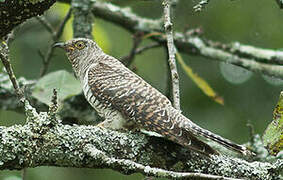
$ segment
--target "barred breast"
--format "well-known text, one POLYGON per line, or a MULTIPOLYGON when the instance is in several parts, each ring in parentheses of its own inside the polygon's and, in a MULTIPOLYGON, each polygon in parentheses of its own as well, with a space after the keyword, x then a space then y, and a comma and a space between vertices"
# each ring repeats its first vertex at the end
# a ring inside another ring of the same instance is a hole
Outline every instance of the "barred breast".
MULTIPOLYGON (((81 82, 83 86, 83 91, 86 99, 89 103, 97 112, 99 116, 105 119, 103 126, 106 128, 114 129, 115 130, 124 129, 126 122, 126 121, 123 117, 119 111, 113 109, 109 103, 101 102, 98 97, 96 97, 94 93, 91 91, 91 87, 89 86, 88 77, 88 73, 89 69, 88 69, 84 78, 81 82)), ((91 65, 90 69, 92 67, 91 65)))

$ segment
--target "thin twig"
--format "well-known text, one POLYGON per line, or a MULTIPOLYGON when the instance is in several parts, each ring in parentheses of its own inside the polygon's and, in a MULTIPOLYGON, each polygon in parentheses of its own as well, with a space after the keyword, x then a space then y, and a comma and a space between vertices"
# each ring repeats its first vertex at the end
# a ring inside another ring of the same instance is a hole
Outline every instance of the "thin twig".
POLYGON ((171 0, 165 0, 163 1, 164 11, 164 26, 166 34, 168 51, 169 59, 168 59, 171 72, 172 86, 173 100, 173 104, 176 109, 180 109, 180 102, 179 83, 179 78, 177 70, 176 63, 175 55, 176 51, 174 43, 173 34, 173 25, 171 21, 170 15, 171 7, 171 0))
POLYGON ((136 53, 136 51, 139 45, 142 41, 142 37, 141 39, 142 35, 139 33, 137 33, 133 35, 133 46, 129 54, 129 55, 122 57, 121 60, 125 65, 125 66, 129 67, 132 63, 135 57, 136 53))
POLYGON ((198 4, 193 7, 193 9, 197 12, 199 12, 204 9, 207 4, 208 4, 210 0, 201 0, 198 4))
POLYGON ((11 65, 9 57, 9 49, 7 43, 4 41, 2 41, 0 49, 0 57, 3 64, 9 76, 10 80, 11 81, 17 95, 22 103, 24 103, 25 99, 23 91, 21 90, 17 81, 11 65))
POLYGON ((44 57, 43 62, 43 66, 40 72, 40 77, 44 76, 46 73, 48 69, 50 62, 52 54, 53 56, 53 51, 54 51, 53 47, 49 46, 49 47, 45 56, 44 57))
POLYGON ((66 23, 70 17, 71 15, 71 7, 63 20, 60 24, 58 29, 55 31, 51 24, 43 17, 39 17, 37 18, 43 25, 52 36, 53 41, 49 47, 48 48, 47 52, 44 57, 43 60, 43 66, 40 72, 40 77, 41 77, 46 74, 47 71, 54 51, 53 44, 57 42, 62 34, 64 28, 66 23))
MULTIPOLYGON (((169 63, 170 62, 166 63, 166 71, 167 69, 166 77, 166 81, 165 94, 168 99, 172 102, 173 102, 172 95, 172 81, 171 72, 169 64, 169 63)), ((168 56, 169 58, 168 49, 168 48, 164 48, 164 50, 167 58, 168 56)))
POLYGON ((44 16, 37 16, 36 18, 46 29, 51 35, 52 33, 52 38, 54 35, 54 33, 55 31, 51 24, 50 24, 44 16))
POLYGON ((154 43, 138 48, 134 48, 134 45, 129 55, 125 56, 124 56, 120 58, 122 62, 128 62, 128 64, 126 64, 127 67, 130 66, 133 61, 133 58, 137 55, 141 54, 146 51, 153 48, 159 47, 162 45, 158 43, 154 43), (132 58, 130 61, 129 58, 132 58), (131 55, 132 53, 132 57, 131 55))
POLYGON ((63 20, 60 24, 58 29, 55 34, 55 39, 58 40, 62 34, 63 32, 63 30, 67 22, 70 18, 71 16, 72 8, 70 8, 63 20))
POLYGON ((158 47, 162 46, 161 45, 160 43, 154 43, 150 44, 146 46, 140 47, 142 48, 137 48, 135 52, 136 55, 140 54, 147 50, 158 47))

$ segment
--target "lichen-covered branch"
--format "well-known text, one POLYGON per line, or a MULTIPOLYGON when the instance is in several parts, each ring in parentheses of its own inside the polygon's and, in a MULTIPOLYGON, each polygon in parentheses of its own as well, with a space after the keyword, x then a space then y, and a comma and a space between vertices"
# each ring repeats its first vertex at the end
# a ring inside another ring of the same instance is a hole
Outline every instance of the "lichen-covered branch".
POLYGON ((109 164, 114 165, 116 169, 118 167, 122 169, 127 169, 142 173, 147 175, 160 177, 167 178, 182 179, 189 178, 214 179, 233 180, 237 180, 234 178, 227 178, 222 176, 212 175, 200 173, 177 172, 171 171, 170 171, 158 168, 154 168, 137 163, 130 160, 122 159, 117 159, 108 157, 105 153, 95 148, 97 147, 90 145, 87 147, 90 154, 92 156, 96 159, 99 159, 102 164, 109 164))
MULTIPOLYGON (((147 175, 153 175, 142 170, 131 167, 126 168, 123 164, 117 165, 117 162, 127 162, 136 163, 141 167, 146 166, 144 170, 155 167, 158 168, 158 172, 168 171, 179 172, 195 172, 214 175, 237 178, 248 177, 254 177, 258 179, 274 179, 283 168, 283 162, 278 161, 278 164, 263 163, 257 162, 249 163, 243 160, 222 156, 209 159, 198 155, 185 149, 178 145, 164 139, 160 138, 146 136, 139 133, 121 133, 104 129, 100 129, 94 126, 65 125, 59 124, 60 120, 55 120, 49 117, 47 113, 37 113, 31 106, 27 105, 26 111, 27 117, 27 124, 21 126, 17 125, 10 127, 0 127, 0 169, 20 169, 24 167, 33 167, 47 165, 53 166, 68 167, 110 168, 126 174, 137 172, 141 172, 147 175), (101 164, 101 159, 97 159, 90 157, 90 151, 85 147, 93 147, 110 159, 112 163, 107 162, 101 164), (58 121, 58 124, 53 123, 58 121)), ((77 96, 64 101, 60 114, 66 119, 76 119, 95 118, 93 109, 87 104, 82 96, 77 96)), ((6 108, 10 108, 11 110, 20 109, 12 86, 7 75, 0 75, 0 105, 1 109, 6 108)), ((27 81, 19 77, 18 83, 26 85, 26 93, 30 94, 29 89, 32 88, 33 81, 27 81)), ((31 98, 31 103, 35 105, 38 109, 47 109, 47 107, 31 98)), ((255 143, 256 149, 263 149, 262 143, 255 143)), ((261 140, 257 137, 256 142, 261 140)), ((224 152, 221 148, 220 152, 224 152)))
MULTIPOLYGON (((26 124, 7 127, 0 126, 0 169, 22 169, 28 167, 47 166, 101 168, 110 168, 126 174, 138 172, 151 176, 173 178, 187 178, 191 177, 206 178, 220 178, 225 179, 225 177, 233 178, 258 179, 277 179, 279 173, 283 166, 283 162, 280 160, 273 164, 266 162, 249 162, 241 159, 224 156, 213 156, 210 158, 199 155, 162 138, 152 137, 146 136, 138 132, 122 133, 99 128, 94 126, 63 125, 60 118, 56 119, 55 113, 56 109, 56 103, 54 103, 54 111, 47 113, 40 110, 48 108, 37 101, 29 97, 31 104, 35 105, 37 109, 33 108, 25 99, 24 110, 20 109, 18 103, 15 99, 11 84, 7 82, 7 76, 0 75, 0 86, 5 88, 0 88, 0 107, 5 108, 22 111, 26 114, 26 124)), ((160 20, 150 20, 141 18, 126 10, 113 5, 99 2, 91 5, 91 1, 86 0, 82 1, 72 1, 72 6, 75 10, 75 20, 74 27, 75 37, 84 37, 91 34, 91 21, 87 17, 90 11, 90 6, 92 6, 92 12, 96 15, 120 25, 133 32, 141 32, 145 33, 162 32, 157 36, 151 36, 151 38, 159 43, 165 43, 166 39, 163 34, 162 26, 160 20)), ((212 58, 220 59, 218 51, 220 51, 240 58, 241 62, 246 56, 239 56, 244 53, 231 53, 229 48, 216 45, 212 43, 193 36, 187 36, 179 33, 175 33, 175 45, 184 52, 200 55, 212 58), (210 50, 217 54, 209 54, 210 50)), ((62 117, 72 118, 74 114, 73 110, 79 113, 75 116, 83 119, 81 113, 91 114, 95 112, 92 109, 81 96, 76 96, 63 103, 62 111, 67 114, 58 113, 62 117)), ((23 84, 28 84, 27 89, 24 93, 30 94, 30 88, 32 88, 33 82, 19 79, 19 87, 23 84)), ((53 1, 34 1, 27 1, 33 4, 44 3, 53 1)), ((18 24, 29 17, 26 16, 19 20, 18 24)), ((268 74, 272 74, 269 69, 264 69, 268 74)), ((32 12, 27 14, 34 15, 38 15, 32 12)), ((270 60, 268 63, 277 64, 270 60)), ((247 59, 246 61, 258 63, 247 59)), ((266 63, 263 65, 270 65, 266 63)))
POLYGON ((94 0, 72 0, 71 6, 73 10, 74 17, 73 24, 74 33, 73 37, 75 38, 82 37, 90 39, 93 39, 92 34, 92 28, 94 21, 92 13, 91 14, 92 4, 96 1, 94 0))
POLYGON ((166 35, 167 42, 168 56, 168 61, 170 69, 171 76, 173 104, 176 109, 180 110, 180 100, 179 81, 179 76, 177 70, 175 54, 176 54, 176 51, 174 43, 173 30, 173 24, 171 21, 171 2, 172 4, 171 0, 165 0, 163 1, 164 11, 164 27, 166 35))
POLYGON ((9 127, 0 126, 0 170, 7 169, 13 170, 27 167, 48 166, 98 168, 111 168, 125 174, 130 174, 138 171, 146 175, 153 175, 157 177, 176 177, 177 172, 195 172, 233 178, 260 179, 276 179, 280 171, 278 164, 274 165, 269 163, 255 162, 250 162, 240 159, 223 156, 215 156, 208 158, 189 151, 183 148, 178 145, 160 138, 146 136, 139 133, 122 133, 93 126, 62 125, 59 120, 54 120, 45 112, 38 113, 33 107, 26 103, 25 108, 27 117, 25 125, 16 125, 9 127))
POLYGON ((18 0, 14 1, 10 0, 5 0, 0 2, 0 38, 1 38, 8 34, 12 29, 26 20, 32 17, 43 14, 43 12, 50 8, 50 6, 54 4, 57 0, 18 0))
MULTIPOLYGON (((251 46, 243 45, 239 43, 226 44, 205 40, 199 37, 184 33, 176 32, 174 36, 175 47, 181 52, 193 55, 197 55, 220 61, 234 64, 255 72, 260 72, 272 76, 283 78, 283 52, 278 50, 271 50, 259 48, 251 46)), ((163 34, 162 24, 160 20, 153 20, 140 17, 135 14, 128 9, 121 8, 117 6, 107 3, 96 2, 93 6, 93 12, 95 16, 114 23, 124 28, 133 33, 138 32, 149 33, 160 32, 155 36, 151 36, 150 38, 161 43, 166 43, 166 38, 163 34)))
POLYGON ((13 86, 18 98, 23 102, 25 98, 24 99, 24 95, 21 89, 20 88, 15 76, 14 71, 13 73, 12 67, 10 63, 9 54, 9 50, 7 42, 3 41, 2 40, 0 47, 0 58, 2 62, 3 66, 4 66, 6 71, 13 86))

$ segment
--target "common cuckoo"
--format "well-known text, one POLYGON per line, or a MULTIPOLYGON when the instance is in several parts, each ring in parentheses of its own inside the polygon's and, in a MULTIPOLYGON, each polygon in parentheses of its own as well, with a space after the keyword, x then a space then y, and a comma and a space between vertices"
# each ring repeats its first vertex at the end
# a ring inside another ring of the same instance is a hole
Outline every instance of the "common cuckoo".
POLYGON ((230 149, 241 153, 245 155, 251 152, 245 147, 234 143, 198 126, 174 108, 168 98, 126 67, 117 59, 104 53, 100 47, 92 40, 82 38, 78 38, 62 43, 58 43, 53 46, 58 47, 62 47, 65 51, 75 73, 82 85, 84 94, 87 100, 100 116, 106 119, 98 126, 115 130, 128 129, 134 129, 143 130, 156 133, 168 139, 197 152, 205 155, 218 154, 216 150, 212 149, 209 145, 199 140, 196 136, 201 136, 214 141, 230 149))

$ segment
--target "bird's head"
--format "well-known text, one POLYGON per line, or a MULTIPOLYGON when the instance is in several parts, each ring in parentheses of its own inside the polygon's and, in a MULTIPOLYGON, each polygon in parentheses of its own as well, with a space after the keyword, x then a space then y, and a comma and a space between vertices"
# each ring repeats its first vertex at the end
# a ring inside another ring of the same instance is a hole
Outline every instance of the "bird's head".
POLYGON ((64 42, 62 42, 54 44, 53 47, 59 47, 64 49, 67 55, 67 56, 73 67, 76 72, 80 71, 80 69, 86 67, 84 66, 93 62, 88 62, 97 59, 96 57, 103 53, 100 47, 93 41, 89 39, 83 38, 77 38, 64 42))
POLYGON ((63 42, 62 42, 54 44, 53 47, 58 47, 63 48, 66 52, 68 58, 72 64, 73 66, 82 63, 79 61, 83 61, 87 60, 87 57, 92 57, 94 53, 95 54, 98 54, 102 52, 101 48, 93 41, 89 39, 83 38, 78 38, 63 42))

